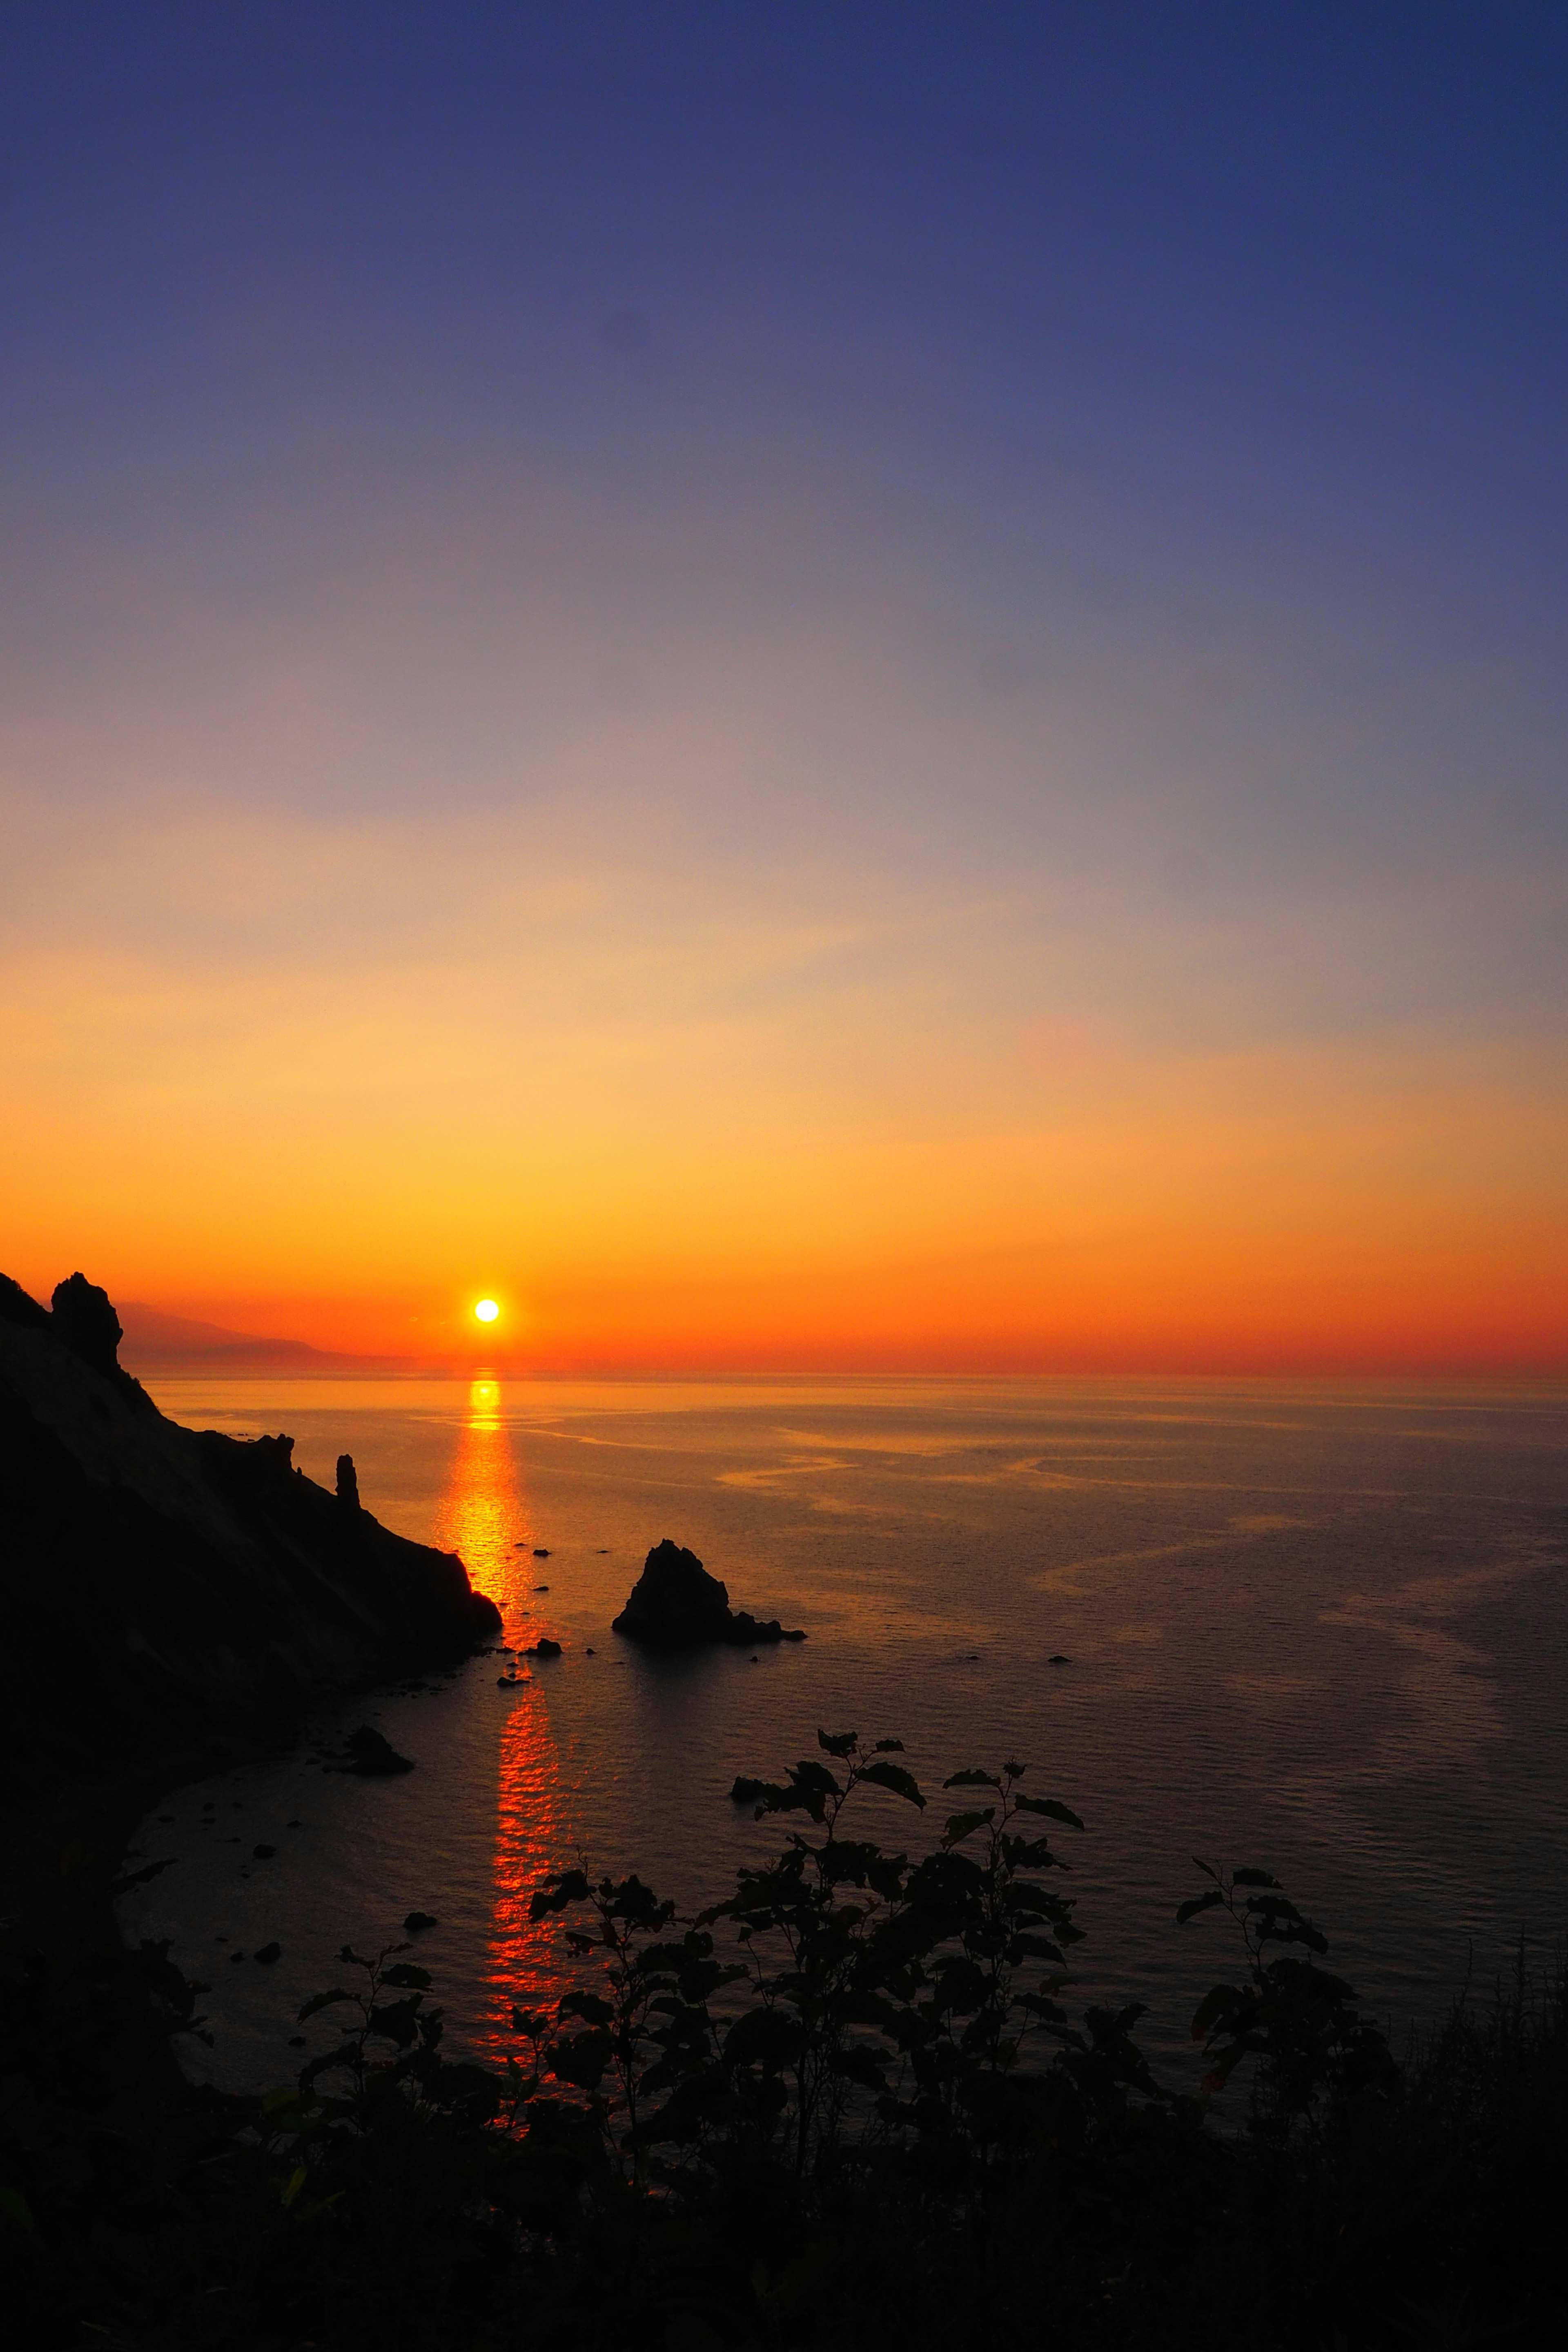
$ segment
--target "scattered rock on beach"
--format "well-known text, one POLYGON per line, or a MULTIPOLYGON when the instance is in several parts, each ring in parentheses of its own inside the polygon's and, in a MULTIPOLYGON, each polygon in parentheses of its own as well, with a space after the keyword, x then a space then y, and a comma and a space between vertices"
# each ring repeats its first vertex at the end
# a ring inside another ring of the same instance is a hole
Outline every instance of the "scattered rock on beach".
POLYGON ((353 1759, 350 1769, 360 1776, 375 1777, 405 1773, 415 1769, 414 1762, 397 1752, 379 1731, 369 1726, 362 1726, 352 1734, 347 1744, 353 1759))

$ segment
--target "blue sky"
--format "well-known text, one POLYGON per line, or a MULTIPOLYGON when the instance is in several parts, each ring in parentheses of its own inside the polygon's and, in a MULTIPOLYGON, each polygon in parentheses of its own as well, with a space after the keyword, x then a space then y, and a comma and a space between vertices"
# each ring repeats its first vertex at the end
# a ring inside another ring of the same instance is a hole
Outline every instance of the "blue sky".
MULTIPOLYGON (((684 1129, 918 1137, 933 1094, 978 1152, 1037 1115, 1018 1091, 1019 1037, 1155 1066, 1226 1054, 1317 1053, 1507 1064, 1509 1100, 1538 1099, 1562 1074, 1564 911, 1564 145, 1568 16, 1537 6, 48 6, 10 8, 0 36, 5 366, 0 382, 2 772, 15 855, 0 899, 15 1001, 30 1006, 9 1080, 41 1134, 76 1118, 126 1120, 152 1179, 172 1111, 250 1153, 249 1116, 203 1095, 213 1040, 188 1008, 220 1005, 226 1054, 302 1133, 314 1114, 288 1076, 304 1003, 342 1068, 380 1067, 363 1007, 446 1006, 405 1066, 394 1044, 366 1122, 384 1136, 446 1063, 458 1005, 493 1007, 491 1140, 522 1223, 541 1219, 516 1154, 542 1100, 592 1155, 665 1112, 684 1129), (610 1065, 593 1102, 538 1071, 610 1065)), ((52 1171, 43 1191, 146 1274, 135 1223, 52 1171)), ((30 1193, 16 1211, 41 1252, 59 1230, 30 1193)), ((1481 1117, 1473 1073, 1452 1086, 1458 1132, 1481 1117)), ((275 1286, 279 1238, 231 1289, 275 1286)), ((216 1242, 195 1304, 224 1291, 216 1242)))

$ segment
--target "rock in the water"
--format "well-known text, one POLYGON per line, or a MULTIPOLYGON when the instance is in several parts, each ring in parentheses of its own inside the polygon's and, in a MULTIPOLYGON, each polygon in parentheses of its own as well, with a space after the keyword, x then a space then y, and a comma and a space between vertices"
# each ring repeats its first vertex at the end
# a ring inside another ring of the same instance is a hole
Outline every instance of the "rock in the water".
POLYGON ((273 1941, 258 1948, 254 1955, 255 1960, 263 1965, 273 1965, 281 1956, 281 1947, 279 1942, 273 1941))
POLYGON ((351 1769, 363 1776, 373 1777, 404 1773, 415 1769, 414 1762, 397 1752, 379 1731, 369 1726, 362 1726, 351 1735, 348 1745, 353 1760, 351 1769))
POLYGON ((436 1916, 416 1909, 407 1914, 403 1924, 406 1932, 415 1933, 431 1929, 438 1926, 439 1922, 436 1916))
POLYGON ((523 1650, 520 1654, 529 1656, 535 1656, 544 1659, 558 1657, 563 1654, 563 1645, 550 1637, 542 1636, 536 1644, 523 1650))
POLYGON ((642 1573, 613 1630, 650 1644, 751 1644, 805 1640, 804 1632, 782 1630, 778 1619, 760 1622, 748 1612, 731 1611, 726 1585, 708 1573, 695 1553, 666 1538, 648 1553, 642 1573))

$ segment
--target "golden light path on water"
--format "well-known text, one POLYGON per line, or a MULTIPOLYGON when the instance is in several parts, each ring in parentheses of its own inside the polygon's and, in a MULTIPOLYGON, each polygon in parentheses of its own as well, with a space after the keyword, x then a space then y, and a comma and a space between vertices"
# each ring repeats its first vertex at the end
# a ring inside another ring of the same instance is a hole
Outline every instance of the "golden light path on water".
MULTIPOLYGON (((542 1876, 571 1853, 556 1749, 543 1694, 531 1675, 515 1693, 497 1694, 497 1706, 506 1708, 500 1741, 492 1923, 486 1971, 489 1996, 480 2044, 492 2056, 517 2051, 510 2011, 552 2004, 563 1989, 559 1920, 529 1922, 528 1898, 542 1876)), ((437 1545, 461 1555, 475 1587, 495 1601, 502 1613, 504 1643, 512 1647, 554 1629, 531 1607, 538 1564, 531 1556, 531 1529, 503 1415, 500 1383, 479 1377, 471 1382, 468 1409, 433 1534, 437 1545)))

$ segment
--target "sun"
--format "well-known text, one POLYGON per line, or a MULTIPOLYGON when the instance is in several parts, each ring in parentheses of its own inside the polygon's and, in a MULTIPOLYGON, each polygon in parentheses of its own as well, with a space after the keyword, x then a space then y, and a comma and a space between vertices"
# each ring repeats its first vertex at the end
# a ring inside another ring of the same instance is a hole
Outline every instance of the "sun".
POLYGON ((485 1324, 491 1324, 498 1319, 500 1310, 497 1302, 489 1298, 482 1298, 476 1304, 473 1311, 477 1319, 485 1324))

